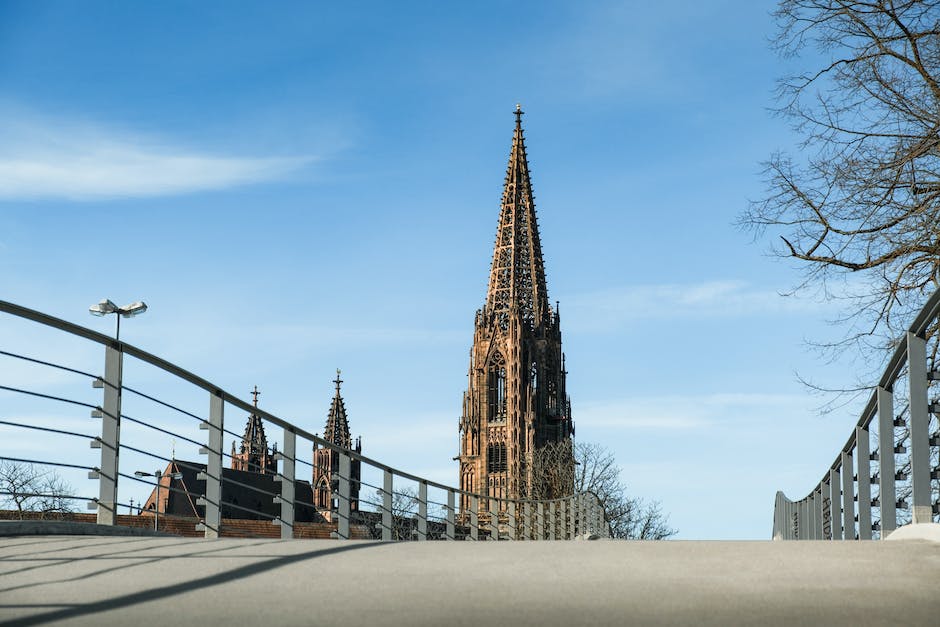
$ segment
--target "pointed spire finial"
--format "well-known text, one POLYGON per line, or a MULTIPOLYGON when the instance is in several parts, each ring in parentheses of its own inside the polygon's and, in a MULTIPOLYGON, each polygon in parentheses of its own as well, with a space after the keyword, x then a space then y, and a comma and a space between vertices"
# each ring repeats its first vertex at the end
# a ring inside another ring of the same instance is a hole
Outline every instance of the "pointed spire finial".
POLYGON ((258 405, 258 397, 260 394, 256 385, 255 385, 252 393, 254 405, 256 408, 258 405))
POLYGON ((343 382, 344 381, 340 378, 341 372, 341 371, 338 367, 336 371, 337 375, 337 378, 333 381, 336 385, 336 390, 338 394, 340 391, 340 387, 343 382))
POLYGON ((521 104, 517 103, 516 106, 516 110, 515 108, 514 114, 516 117, 516 122, 517 126, 521 126, 521 117, 524 113, 521 108, 521 104))

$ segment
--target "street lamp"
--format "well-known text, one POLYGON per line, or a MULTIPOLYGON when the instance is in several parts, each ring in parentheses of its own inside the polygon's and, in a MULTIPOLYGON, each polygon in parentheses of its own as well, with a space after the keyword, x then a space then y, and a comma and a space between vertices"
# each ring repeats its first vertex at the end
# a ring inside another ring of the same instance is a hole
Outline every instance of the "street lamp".
POLYGON ((165 476, 178 480, 182 478, 182 474, 178 472, 170 473, 164 475, 161 470, 157 470, 152 473, 143 471, 135 471, 135 475, 138 477, 155 477, 157 481, 156 486, 156 491, 154 507, 154 531, 158 531, 158 520, 160 505, 161 478, 165 476))
POLYGON ((108 299, 102 299, 100 302, 89 307, 89 312, 93 315, 101 317, 112 313, 116 314, 117 326, 115 339, 119 342, 120 324, 120 317, 129 318, 143 313, 147 310, 147 306, 143 301, 138 301, 123 307, 116 306, 113 302, 108 299))

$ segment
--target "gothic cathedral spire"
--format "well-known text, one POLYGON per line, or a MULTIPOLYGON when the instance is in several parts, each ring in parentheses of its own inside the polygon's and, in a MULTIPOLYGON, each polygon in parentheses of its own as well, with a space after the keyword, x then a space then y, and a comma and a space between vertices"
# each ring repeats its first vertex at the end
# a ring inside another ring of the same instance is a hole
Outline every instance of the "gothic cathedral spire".
POLYGON ((545 322, 550 310, 548 305, 545 275, 521 119, 523 112, 518 104, 515 112, 516 120, 503 194, 487 294, 486 311, 496 317, 499 327, 505 331, 513 309, 517 309, 523 321, 529 326, 545 322))
MULTIPOLYGON (((340 462, 339 453, 331 448, 319 448, 315 446, 313 453, 313 474, 314 504, 327 520, 334 521, 333 512, 338 508, 338 501, 335 495, 339 488, 340 462)), ((361 439, 352 440, 345 406, 341 391, 341 371, 337 368, 337 377, 333 382, 335 386, 335 394, 331 403, 324 431, 324 439, 334 445, 361 453, 361 439)), ((350 480, 350 503, 351 511, 357 511, 361 470, 361 460, 353 458, 350 462, 349 476, 350 480)))
MULTIPOLYGON (((232 469, 269 474, 277 474, 276 455, 277 451, 276 442, 273 448, 269 450, 261 416, 253 412, 248 419, 239 452, 236 453, 235 444, 232 444, 231 465, 232 469)), ((258 397, 260 393, 256 385, 252 393, 254 407, 258 408, 258 397)))
MULTIPOLYGON (((522 108, 517 104, 515 126, 503 194, 485 306, 476 313, 474 338, 460 428, 460 483, 463 490, 504 498, 542 498, 559 496, 572 492, 573 462, 570 455, 573 424, 566 390, 559 315, 549 306, 544 267, 521 120, 522 108)), ((466 510, 469 504, 463 499, 461 509, 466 510)))

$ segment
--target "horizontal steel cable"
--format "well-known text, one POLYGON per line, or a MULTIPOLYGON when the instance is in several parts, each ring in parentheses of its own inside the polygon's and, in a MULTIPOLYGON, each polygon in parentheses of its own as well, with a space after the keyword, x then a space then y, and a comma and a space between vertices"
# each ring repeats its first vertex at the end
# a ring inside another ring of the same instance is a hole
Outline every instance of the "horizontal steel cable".
POLYGON ((93 409, 97 409, 96 405, 57 396, 44 394, 23 389, 0 385, 0 389, 37 397, 48 399, 89 408, 93 409))
POLYGON ((166 402, 124 385, 122 389, 130 392, 151 401, 178 412, 182 414, 200 421, 207 422, 204 418, 166 402))
POLYGON ((49 362, 6 351, 0 350, 0 355, 6 356, 47 366, 69 372, 82 375, 91 378, 98 378, 98 376, 90 373, 51 362, 49 362))
POLYGON ((94 467, 57 462, 8 457, 4 456, 0 456, 0 460, 31 464, 45 465, 93 471, 98 469, 94 467))
POLYGON ((122 419, 125 419, 129 421, 151 429, 180 439, 200 447, 207 446, 202 442, 196 441, 176 433, 148 423, 142 420, 136 419, 125 414, 121 414, 122 419))
MULTIPOLYGON (((95 500, 91 497, 56 493, 51 494, 32 492, 9 492, 4 490, 0 490, 0 496, 20 497, 29 498, 43 497, 67 499, 70 500, 79 500, 90 501, 95 500)), ((32 510, 23 510, 27 512, 32 510)))
MULTIPOLYGON (((230 507, 272 519, 276 517, 251 508, 244 507, 227 501, 223 501, 218 504, 219 508, 226 507, 230 507)), ((161 483, 161 489, 189 496, 193 496, 205 498, 204 494, 181 489, 170 486, 163 486, 161 483)), ((118 472, 119 476, 134 480, 138 482, 146 484, 156 488, 157 483, 148 480, 140 477, 118 472)), ((255 489, 251 486, 227 479, 223 479, 222 483, 233 483, 251 489, 255 489)), ((268 494, 274 494, 262 490, 258 490, 268 494)))
POLYGON ((0 425, 6 425, 21 428, 41 431, 92 439, 96 439, 96 436, 48 427, 43 427, 36 425, 30 425, 8 421, 0 420, 0 425))
MULTIPOLYGON (((160 483, 161 491, 165 490, 171 492, 188 496, 193 496, 200 497, 205 496, 200 493, 192 492, 188 490, 172 487, 172 485, 165 486, 160 483)), ((119 472, 118 476, 133 480, 150 486, 156 488, 158 484, 157 483, 135 475, 119 472)), ((155 478, 155 475, 144 475, 149 478, 155 478)), ((162 477, 171 476, 169 475, 162 475, 162 477)))

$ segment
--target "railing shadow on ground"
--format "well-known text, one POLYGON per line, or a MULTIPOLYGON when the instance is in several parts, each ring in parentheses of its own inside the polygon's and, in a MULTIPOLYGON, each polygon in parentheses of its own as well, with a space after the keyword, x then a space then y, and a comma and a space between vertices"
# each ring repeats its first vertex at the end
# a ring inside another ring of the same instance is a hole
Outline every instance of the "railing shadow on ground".
MULTIPOLYGON (((190 593, 214 586, 261 574, 282 567, 326 556, 375 547, 381 544, 356 542, 330 545, 321 544, 310 550, 291 555, 271 557, 263 561, 255 562, 196 579, 185 579, 177 583, 151 588, 119 596, 112 596, 100 601, 71 605, 43 613, 18 618, 12 623, 18 625, 41 625, 117 609, 123 609, 151 601, 165 601, 179 594, 190 593)), ((100 575, 108 572, 150 564, 169 559, 190 559, 201 556, 205 557, 229 550, 233 547, 217 547, 178 556, 146 559, 131 564, 105 569, 92 574, 100 575)), ((251 555, 252 560, 264 556, 251 555)), ((40 608, 42 604, 31 607, 35 609, 40 608)), ((91 559, 102 559, 96 556, 91 559)), ((240 545, 234 548, 244 548, 240 545)))

